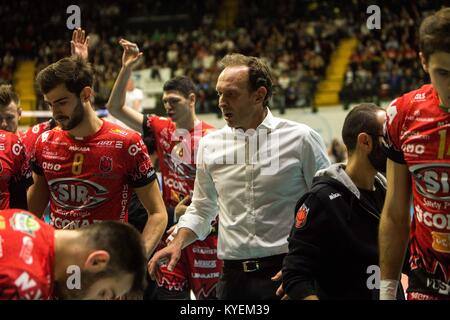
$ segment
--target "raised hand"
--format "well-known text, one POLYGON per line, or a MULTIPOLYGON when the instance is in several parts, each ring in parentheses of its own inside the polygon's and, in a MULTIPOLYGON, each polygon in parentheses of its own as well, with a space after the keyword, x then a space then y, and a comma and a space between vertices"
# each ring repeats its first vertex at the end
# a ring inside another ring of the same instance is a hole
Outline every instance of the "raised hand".
POLYGON ((82 28, 78 28, 73 31, 73 33, 71 43, 71 54, 74 55, 79 56, 85 60, 87 61, 88 59, 89 36, 85 37, 85 32, 82 28))
POLYGON ((142 52, 139 52, 139 48, 138 48, 137 44, 131 42, 124 39, 121 39, 119 42, 123 49, 122 62, 122 66, 125 67, 129 67, 133 68, 137 65, 140 58, 143 54, 142 52))

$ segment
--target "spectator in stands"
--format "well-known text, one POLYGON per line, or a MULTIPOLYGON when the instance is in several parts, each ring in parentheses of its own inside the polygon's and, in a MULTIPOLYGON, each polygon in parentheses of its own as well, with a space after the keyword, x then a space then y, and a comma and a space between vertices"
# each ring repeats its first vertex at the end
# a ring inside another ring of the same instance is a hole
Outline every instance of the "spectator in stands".
POLYGON ((133 79, 129 79, 127 85, 126 100, 125 104, 133 109, 142 113, 143 110, 142 103, 144 96, 144 95, 143 91, 135 86, 135 83, 133 79))

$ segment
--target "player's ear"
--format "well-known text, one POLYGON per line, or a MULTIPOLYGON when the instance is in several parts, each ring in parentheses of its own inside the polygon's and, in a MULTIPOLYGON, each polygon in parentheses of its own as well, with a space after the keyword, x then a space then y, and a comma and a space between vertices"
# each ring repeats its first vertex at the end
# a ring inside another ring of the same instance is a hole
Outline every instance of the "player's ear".
POLYGON ((370 152, 372 148, 372 141, 370 135, 364 132, 361 132, 357 137, 357 148, 361 149, 368 153, 370 153, 370 152))
POLYGON ((107 251, 103 250, 97 250, 90 253, 85 262, 84 267, 85 270, 96 273, 105 270, 109 263, 110 259, 110 255, 107 251))
POLYGON ((80 98, 82 102, 89 102, 91 97, 93 94, 93 89, 91 87, 87 86, 85 87, 84 87, 80 93, 80 98))
POLYGON ((196 98, 196 95, 194 93, 190 93, 188 97, 190 106, 192 107, 192 105, 195 109, 196 98))
POLYGON ((420 58, 421 64, 425 72, 428 73, 429 71, 428 66, 428 62, 423 53, 421 52, 419 52, 419 56, 420 58))

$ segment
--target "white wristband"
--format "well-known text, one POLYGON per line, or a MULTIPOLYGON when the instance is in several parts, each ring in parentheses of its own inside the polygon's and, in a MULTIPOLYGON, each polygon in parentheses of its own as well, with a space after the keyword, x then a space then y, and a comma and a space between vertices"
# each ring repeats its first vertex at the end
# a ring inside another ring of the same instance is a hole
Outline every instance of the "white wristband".
POLYGON ((175 225, 175 227, 173 231, 168 237, 166 241, 168 243, 172 241, 175 237, 177 235, 178 229, 178 225, 175 225))
POLYGON ((397 291, 399 282, 398 280, 385 279, 380 281, 380 300, 396 300, 397 291))

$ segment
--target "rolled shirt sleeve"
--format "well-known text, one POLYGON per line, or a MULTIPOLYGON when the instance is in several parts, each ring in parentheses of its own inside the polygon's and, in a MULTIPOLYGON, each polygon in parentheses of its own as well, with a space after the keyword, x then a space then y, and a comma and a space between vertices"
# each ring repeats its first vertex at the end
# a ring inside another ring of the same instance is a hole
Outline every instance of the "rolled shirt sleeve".
POLYGON ((327 153, 325 145, 321 136, 315 131, 311 129, 308 134, 306 134, 302 140, 301 149, 302 169, 305 182, 309 190, 311 188, 313 179, 316 172, 321 169, 324 169, 330 166, 330 162, 327 153))
POLYGON ((187 209, 184 215, 181 216, 178 223, 178 228, 187 228, 193 231, 197 235, 198 239, 203 240, 208 236, 211 230, 211 224, 218 214, 219 210, 217 202, 217 192, 212 178, 207 169, 204 159, 204 148, 203 139, 201 139, 198 148, 196 176, 193 197, 190 205, 187 209))

